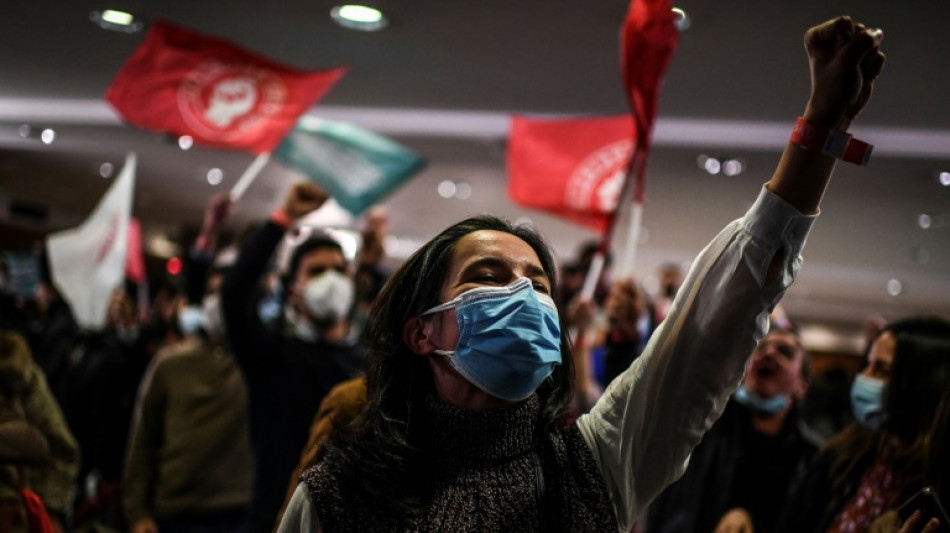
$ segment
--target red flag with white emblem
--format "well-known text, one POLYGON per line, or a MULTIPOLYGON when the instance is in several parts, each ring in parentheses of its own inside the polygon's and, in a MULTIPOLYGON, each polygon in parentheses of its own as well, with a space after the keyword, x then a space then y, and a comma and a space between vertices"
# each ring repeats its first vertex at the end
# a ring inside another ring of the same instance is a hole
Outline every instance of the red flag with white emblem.
POLYGON ((270 152, 294 125, 298 118, 326 94, 345 72, 346 68, 306 71, 282 64, 223 40, 159 21, 153 24, 144 41, 120 70, 105 97, 126 122, 146 130, 191 136, 197 144, 237 149, 259 154, 270 152))
POLYGON ((561 119, 533 119, 517 116, 511 118, 507 156, 509 198, 520 205, 541 209, 599 231, 606 229, 611 213, 616 209, 634 145, 635 135, 632 120, 626 115, 610 117, 561 119))

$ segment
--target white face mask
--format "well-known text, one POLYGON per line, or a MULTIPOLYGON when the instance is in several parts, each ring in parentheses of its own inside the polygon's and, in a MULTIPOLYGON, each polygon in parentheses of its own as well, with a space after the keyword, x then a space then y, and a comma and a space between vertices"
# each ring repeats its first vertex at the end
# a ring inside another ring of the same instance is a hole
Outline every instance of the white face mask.
POLYGON ((321 322, 335 322, 345 319, 353 303, 354 297, 354 285, 351 279, 338 271, 330 269, 324 272, 310 280, 305 287, 303 293, 303 299, 307 310, 311 317, 321 322))

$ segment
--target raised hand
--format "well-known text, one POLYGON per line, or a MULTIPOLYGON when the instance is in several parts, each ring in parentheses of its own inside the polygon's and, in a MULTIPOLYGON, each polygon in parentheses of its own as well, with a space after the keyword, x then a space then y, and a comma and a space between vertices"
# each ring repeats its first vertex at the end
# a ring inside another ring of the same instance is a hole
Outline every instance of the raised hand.
POLYGON ((869 101, 874 81, 884 68, 885 56, 879 48, 884 35, 881 29, 868 29, 863 24, 855 23, 848 17, 839 17, 811 28, 805 33, 804 41, 811 69, 811 95, 805 117, 809 120, 836 129, 845 130, 869 101))
POLYGON ((293 219, 297 219, 321 207, 328 198, 327 193, 314 183, 308 182, 301 182, 293 185, 288 193, 282 208, 284 213, 293 219))

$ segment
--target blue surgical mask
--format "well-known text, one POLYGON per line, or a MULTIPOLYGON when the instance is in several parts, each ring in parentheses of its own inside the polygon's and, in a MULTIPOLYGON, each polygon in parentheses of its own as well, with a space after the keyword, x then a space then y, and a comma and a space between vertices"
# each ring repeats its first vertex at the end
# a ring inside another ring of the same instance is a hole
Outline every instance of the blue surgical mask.
POLYGON ((755 411, 766 414, 776 414, 789 405, 791 400, 789 396, 784 394, 779 394, 769 398, 765 398, 747 389, 744 385, 740 385, 734 394, 734 399, 741 404, 755 411))
POLYGON ((850 395, 852 408, 856 419, 862 426, 873 431, 879 429, 887 417, 883 406, 886 383, 879 379, 869 377, 859 373, 853 382, 850 395))
POLYGON ((193 306, 185 306, 180 309, 177 316, 178 324, 180 331, 186 335, 193 335, 203 326, 204 315, 201 307, 193 306))
POLYGON ((561 362, 560 327, 556 307, 550 296, 535 292, 529 278, 521 278, 506 287, 481 287, 470 290, 447 302, 426 311, 423 316, 455 308, 459 330, 459 337, 455 351, 435 350, 437 354, 448 356, 453 367, 473 385, 494 396, 512 402, 527 399, 561 362))

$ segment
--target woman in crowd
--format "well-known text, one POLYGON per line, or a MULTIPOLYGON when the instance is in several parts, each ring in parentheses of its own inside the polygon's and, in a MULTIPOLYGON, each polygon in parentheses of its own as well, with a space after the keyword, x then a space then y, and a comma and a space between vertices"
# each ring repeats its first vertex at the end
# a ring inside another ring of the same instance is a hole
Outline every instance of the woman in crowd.
MULTIPOLYGON (((629 531, 644 506, 683 472, 688 455, 717 417, 741 378, 746 360, 767 328, 769 312, 781 298, 801 266, 800 252, 836 161, 825 152, 789 143, 774 175, 748 213, 725 228, 697 258, 669 314, 642 355, 610 385, 593 409, 569 426, 565 420, 572 392, 571 352, 551 296, 555 291, 555 267, 547 246, 534 231, 485 216, 468 219, 445 230, 408 259, 382 290, 367 323, 367 409, 351 424, 336 427, 317 464, 303 475, 279 528, 284 531, 629 531)), ((872 83, 885 62, 878 47, 882 34, 842 17, 809 29, 805 37, 811 67, 812 93, 802 120, 820 128, 845 130, 869 99, 872 83)))
POLYGON ((856 422, 829 441, 813 465, 807 478, 784 512, 780 532, 805 532, 858 533, 871 531, 871 524, 888 509, 895 509, 927 484, 946 484, 946 480, 934 479, 940 469, 940 452, 931 453, 933 425, 941 398, 950 386, 950 322, 936 318, 914 318, 888 324, 870 346, 866 368, 855 379, 851 393, 856 422))

